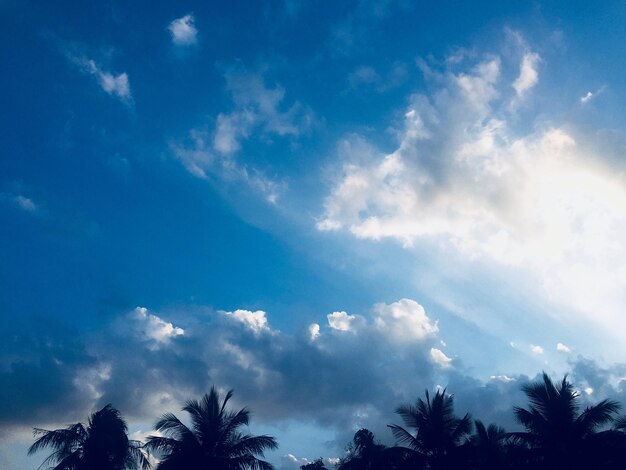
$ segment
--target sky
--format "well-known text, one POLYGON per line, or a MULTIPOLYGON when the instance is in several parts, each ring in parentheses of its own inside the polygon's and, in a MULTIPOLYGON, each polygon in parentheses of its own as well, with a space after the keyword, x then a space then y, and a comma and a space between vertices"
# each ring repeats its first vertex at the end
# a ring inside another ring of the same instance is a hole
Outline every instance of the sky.
POLYGON ((0 0, 0 443, 0 467, 10 469, 36 468, 47 455, 25 456, 34 427, 52 429, 80 421, 109 402, 122 411, 135 438, 145 438, 162 412, 179 413, 186 399, 201 397, 212 386, 235 391, 232 405, 252 410, 250 432, 274 434, 281 447, 267 456, 278 470, 292 470, 315 458, 339 459, 355 431, 366 426, 384 443, 394 444, 386 424, 400 422, 393 409, 441 386, 454 395, 456 410, 513 429, 512 406, 525 404, 521 387, 544 370, 557 379, 567 373, 585 402, 610 397, 626 402, 626 88, 626 4, 621 1, 461 1, 419 2, 387 0, 319 1, 89 2, 0 0))

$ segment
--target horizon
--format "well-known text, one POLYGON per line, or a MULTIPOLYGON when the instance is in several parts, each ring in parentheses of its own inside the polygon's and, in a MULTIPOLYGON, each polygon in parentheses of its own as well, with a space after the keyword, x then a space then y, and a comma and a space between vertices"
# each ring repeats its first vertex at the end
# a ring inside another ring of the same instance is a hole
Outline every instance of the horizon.
POLYGON ((626 90, 623 84, 626 4, 615 0, 592 6, 584 2, 439 2, 437 6, 397 0, 222 2, 190 1, 181 6, 111 0, 87 5, 0 0, 3 48, 0 180, 0 383, 0 466, 9 470, 38 467, 44 455, 26 456, 34 427, 50 429, 81 421, 109 402, 123 413, 132 436, 148 436, 156 418, 215 387, 235 390, 233 405, 251 409, 251 433, 275 435, 281 447, 267 456, 278 470, 291 470, 319 458, 339 458, 357 429, 367 428, 386 445, 394 443, 386 425, 398 421, 394 408, 443 387, 455 396, 455 411, 513 430, 512 406, 526 403, 521 387, 546 373, 557 380, 567 374, 586 404, 610 398, 626 404, 626 314, 626 90))

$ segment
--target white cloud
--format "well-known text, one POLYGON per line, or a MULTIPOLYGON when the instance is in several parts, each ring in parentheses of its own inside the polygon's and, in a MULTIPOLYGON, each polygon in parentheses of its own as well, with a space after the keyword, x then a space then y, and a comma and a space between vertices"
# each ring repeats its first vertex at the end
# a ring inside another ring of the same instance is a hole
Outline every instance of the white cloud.
POLYGON ((170 31, 174 44, 184 46, 195 44, 197 41, 197 34, 198 32, 195 26, 195 19, 193 15, 189 14, 174 20, 168 25, 168 30, 170 31))
POLYGON ((447 368, 451 367, 452 359, 448 357, 440 350, 436 348, 430 348, 430 357, 433 362, 442 368, 447 368))
POLYGON ((259 310, 254 312, 246 310, 239 309, 232 312, 221 312, 226 315, 242 323, 254 333, 258 334, 271 331, 266 316, 266 312, 259 310))
POLYGON ((559 342, 558 344, 557 342, 556 349, 557 351, 567 353, 572 353, 571 348, 570 348, 564 344, 559 342))
POLYGON ((533 52, 526 52, 523 57, 520 67, 520 72, 518 77, 513 84, 513 88, 514 88, 518 97, 522 97, 525 93, 537 84, 538 80, 538 75, 537 68, 540 58, 538 54, 533 52))
MULTIPOLYGON (((189 173, 201 179, 210 180, 213 175, 228 183, 244 183, 250 188, 263 194, 265 200, 271 204, 275 204, 284 189, 284 184, 269 178, 255 168, 239 164, 233 157, 224 154, 228 152, 217 153, 208 147, 206 132, 195 129, 189 132, 189 140, 186 144, 178 143, 171 144, 170 148, 176 158, 180 160, 189 173)), ((229 145, 239 145, 234 141, 228 141, 224 140, 222 149, 229 145)))
POLYGON ((148 309, 144 307, 136 307, 131 314, 131 318, 135 323, 138 331, 142 337, 154 341, 154 347, 169 343, 174 338, 178 336, 182 336, 186 333, 182 328, 176 327, 171 323, 164 320, 153 314, 149 313, 148 309))
POLYGON ((117 74, 111 72, 103 69, 93 60, 83 56, 76 56, 68 53, 69 59, 73 62, 85 73, 94 76, 103 90, 108 94, 116 97, 126 104, 132 104, 132 97, 128 75, 124 72, 117 74))
POLYGON ((580 98, 581 103, 585 103, 589 101, 593 98, 594 94, 590 91, 588 91, 585 95, 580 98))
POLYGON ((314 324, 309 325, 308 329, 310 340, 315 340, 320 334, 320 325, 316 323, 312 323, 314 324))
POLYGON ((544 352, 544 348, 538 345, 530 345, 530 349, 533 353, 538 354, 543 354, 544 352))
POLYGON ((334 312, 327 315, 328 325, 333 329, 341 331, 349 331, 354 330, 354 325, 357 321, 358 315, 350 315, 343 311, 339 312, 334 312))
MULTIPOLYGON (((373 240, 395 239, 408 249, 418 243, 423 247, 435 246, 445 250, 453 249, 467 260, 484 260, 518 272, 525 272, 538 281, 543 296, 615 331, 615 325, 626 325, 621 306, 626 302, 626 246, 619 241, 626 239, 626 185, 620 172, 613 169, 609 161, 594 152, 566 126, 535 124, 529 132, 519 132, 509 110, 511 84, 502 79, 510 74, 501 72, 502 62, 490 55, 475 66, 458 71, 449 68, 431 78, 437 88, 428 96, 416 94, 412 96, 395 150, 385 154, 359 136, 346 137, 339 145, 340 165, 317 226, 320 231, 347 230, 357 238, 373 240)), ((525 79, 517 82, 517 90, 525 92, 535 80, 530 70, 539 59, 527 51, 525 79)))
POLYGON ((248 139, 255 130, 264 135, 291 136, 295 137, 306 131, 311 125, 312 113, 297 101, 284 111, 282 106, 286 90, 279 85, 273 88, 266 86, 262 76, 256 73, 250 73, 239 68, 232 68, 225 73, 226 85, 231 94, 236 109, 230 113, 219 113, 213 139, 214 150, 228 156, 240 150, 242 140, 248 139))
POLYGON ((605 91, 606 87, 603 86, 594 92, 590 91, 589 91, 583 96, 580 99, 581 104, 586 104, 597 97, 598 96, 605 91))
POLYGON ((426 314, 424 308, 412 299, 402 299, 391 304, 379 304, 375 305, 373 315, 375 327, 386 335, 397 341, 420 341, 432 336, 436 335, 439 330, 436 322, 431 321, 426 314))
POLYGON ((491 377, 490 375, 490 380, 495 381, 507 383, 515 381, 517 379, 508 376, 506 375, 492 375, 491 377))

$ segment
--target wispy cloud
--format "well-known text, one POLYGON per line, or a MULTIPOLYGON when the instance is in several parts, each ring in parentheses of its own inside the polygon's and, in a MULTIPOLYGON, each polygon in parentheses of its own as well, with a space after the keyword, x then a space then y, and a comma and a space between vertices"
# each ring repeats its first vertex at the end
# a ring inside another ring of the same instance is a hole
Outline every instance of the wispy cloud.
POLYGON ((584 96, 580 97, 580 101, 583 105, 588 103, 592 100, 596 98, 605 91, 606 87, 604 86, 593 92, 589 90, 584 96))
POLYGON ((67 53, 68 58, 85 74, 93 76, 103 91, 110 95, 115 97, 127 105, 132 105, 132 95, 129 80, 127 73, 123 72, 117 74, 113 72, 103 69, 96 61, 85 56, 75 55, 72 53, 67 53))
POLYGON ((195 26, 195 19, 192 14, 188 14, 174 20, 168 25, 168 29, 171 35, 173 43, 180 46, 188 46, 197 43, 197 38, 198 32, 195 26))
POLYGON ((285 187, 285 183, 270 178, 252 164, 245 163, 247 153, 241 150, 248 139, 258 139, 260 145, 271 145, 270 137, 295 138, 309 131, 313 121, 313 114, 307 107, 297 102, 285 107, 283 105, 285 90, 281 86, 267 87, 260 73, 251 73, 241 67, 233 67, 225 71, 226 88, 232 97, 233 111, 218 113, 213 130, 192 129, 187 143, 176 142, 170 146, 176 156, 193 175, 207 180, 211 174, 225 181, 245 182, 248 186, 264 194, 267 202, 276 203, 285 187), (238 153, 244 154, 237 158, 238 153))

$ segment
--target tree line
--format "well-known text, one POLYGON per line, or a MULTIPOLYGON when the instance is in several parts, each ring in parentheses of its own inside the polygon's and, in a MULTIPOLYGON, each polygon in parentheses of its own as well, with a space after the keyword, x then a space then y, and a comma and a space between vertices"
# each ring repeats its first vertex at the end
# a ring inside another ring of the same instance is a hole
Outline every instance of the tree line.
MULTIPOLYGON (((384 446, 367 428, 357 431, 335 470, 448 470, 459 469, 476 470, 621 469, 626 468, 626 416, 620 416, 620 403, 607 399, 581 410, 579 394, 565 376, 560 382, 553 382, 545 372, 542 379, 522 387, 528 399, 527 407, 514 407, 514 417, 524 430, 517 432, 507 432, 495 423, 487 425, 466 413, 462 418, 455 415, 452 396, 443 389, 431 396, 428 391, 413 404, 404 404, 395 409, 403 423, 388 425, 397 443, 393 446, 384 446)), ((155 470, 270 470, 275 468, 264 459, 264 452, 278 448, 276 438, 266 435, 253 435, 243 432, 242 427, 249 425, 249 409, 231 410, 228 406, 232 390, 223 396, 214 387, 199 400, 189 400, 182 409, 189 415, 189 427, 174 414, 166 412, 155 424, 155 433, 147 438, 145 443, 129 439, 126 423, 117 409, 109 405, 91 414, 86 424, 78 423, 56 430, 34 429, 35 441, 28 450, 29 455, 45 449, 52 451, 39 467, 57 470, 150 470, 155 462, 155 470)), ((326 468, 321 458, 311 463, 301 466, 301 470, 321 470, 326 468)))

